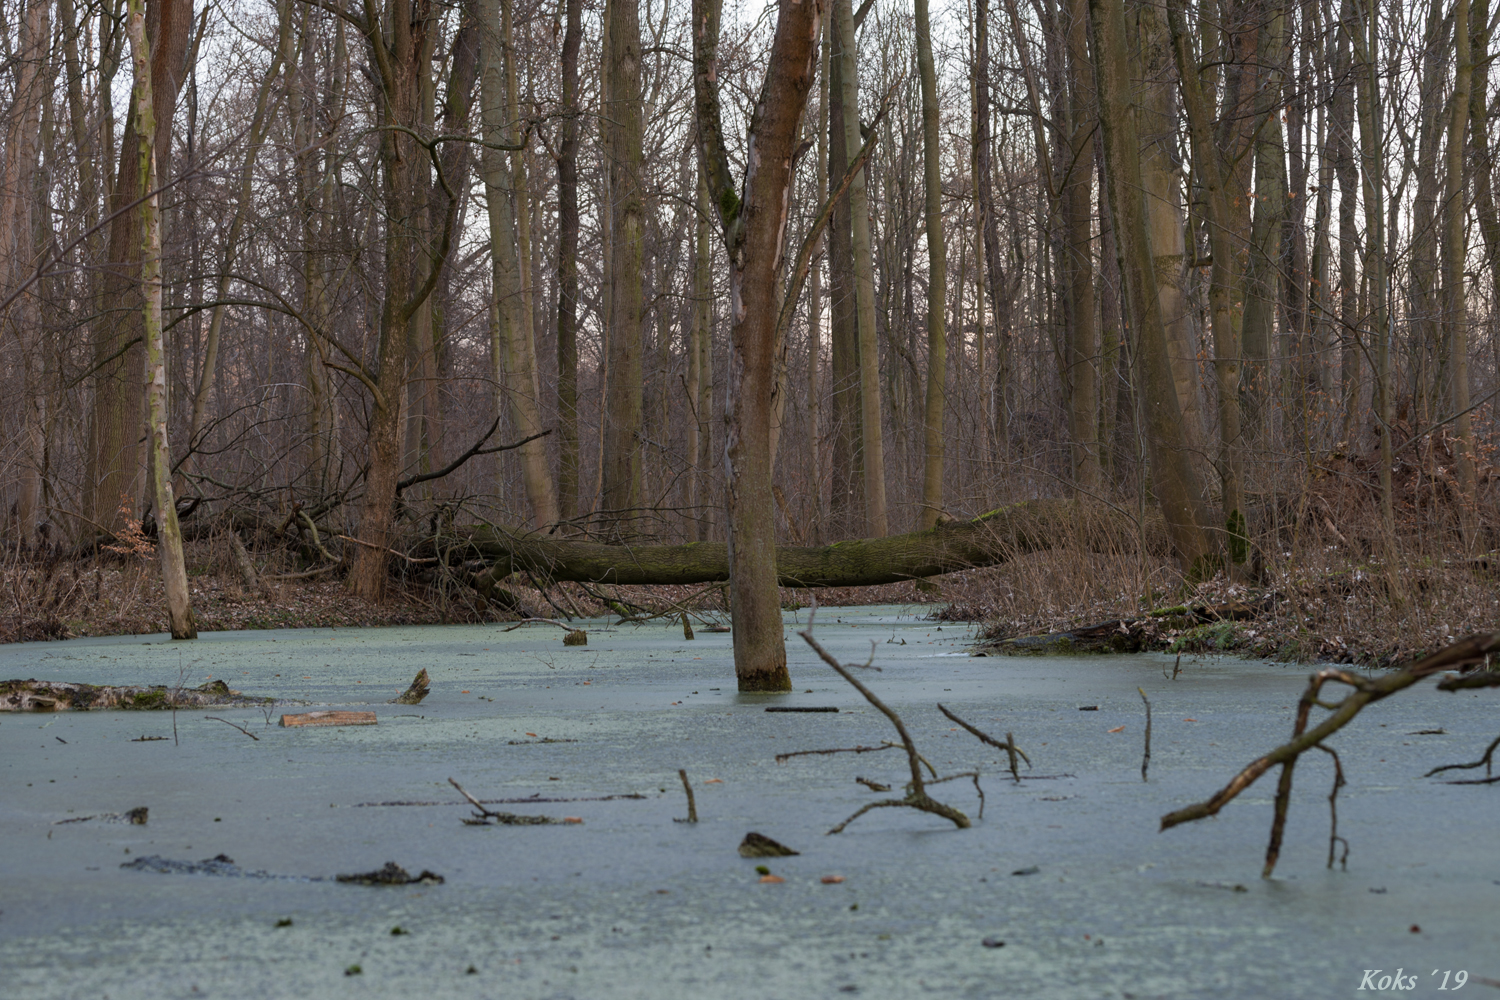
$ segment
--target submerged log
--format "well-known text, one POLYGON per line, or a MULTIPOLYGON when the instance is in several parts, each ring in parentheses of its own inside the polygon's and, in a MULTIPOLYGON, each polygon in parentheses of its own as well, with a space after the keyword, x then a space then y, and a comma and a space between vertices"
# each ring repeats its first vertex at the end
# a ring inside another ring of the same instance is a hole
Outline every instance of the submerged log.
POLYGON ((0 711, 47 711, 110 709, 137 710, 158 710, 229 706, 247 706, 271 704, 275 699, 247 696, 232 690, 222 681, 211 681, 195 688, 175 688, 164 686, 100 686, 70 682, 31 680, 0 681, 0 711))
MULTIPOLYGON (((880 585, 1003 563, 1022 554, 1066 546, 1134 552, 1141 539, 1166 551, 1160 514, 1149 514, 1144 528, 1118 509, 1063 499, 1040 499, 1003 507, 968 521, 948 520, 927 530, 883 538, 850 540, 821 547, 776 546, 776 568, 781 587, 836 587, 880 585)), ((656 585, 713 583, 729 579, 726 544, 705 542, 677 545, 614 545, 524 532, 487 524, 475 529, 468 537, 468 551, 488 561, 489 569, 474 580, 479 590, 486 591, 514 572, 527 572, 539 578, 560 581, 656 585)))

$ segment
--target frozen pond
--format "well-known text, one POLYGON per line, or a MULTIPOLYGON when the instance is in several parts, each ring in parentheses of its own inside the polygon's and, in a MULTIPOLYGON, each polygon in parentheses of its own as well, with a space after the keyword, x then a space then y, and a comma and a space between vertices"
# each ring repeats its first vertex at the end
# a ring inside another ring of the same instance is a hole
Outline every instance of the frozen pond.
MULTIPOLYGON (((921 751, 943 772, 980 767, 988 806, 969 831, 913 810, 877 809, 834 837, 824 833, 875 796, 855 776, 901 786, 906 762, 896 752, 799 757, 778 766, 775 754, 894 739, 889 723, 810 653, 787 622, 794 695, 737 695, 727 635, 703 633, 688 643, 677 624, 590 628, 589 646, 564 648, 559 628, 474 626, 223 633, 176 645, 154 635, 0 647, 0 676, 120 684, 226 681, 239 691, 377 712, 377 727, 280 729, 252 709, 179 711, 174 745, 170 713, 103 712, 0 716, 0 987, 5 998, 368 997, 640 998, 967 997, 1356 997, 1367 969, 1416 981, 1403 995, 1438 995, 1443 971, 1500 981, 1500 786, 1457 787, 1421 777, 1433 765, 1473 760, 1500 729, 1494 692, 1441 694, 1430 683, 1372 707, 1335 739, 1350 783, 1339 799, 1340 831, 1352 844, 1347 871, 1327 871, 1329 764, 1320 754, 1305 757, 1276 880, 1259 879, 1275 772, 1213 819, 1158 834, 1159 815, 1212 793, 1237 769, 1285 738, 1307 668, 1234 659, 1186 659, 1175 682, 1166 656, 1022 659, 957 657, 970 633, 885 607, 821 611, 818 638, 844 660, 865 661, 874 639, 880 672, 862 678, 904 717, 921 751), (383 887, 150 873, 119 866, 147 854, 191 862, 224 854, 242 868, 303 877, 367 871, 388 861, 445 875, 442 886, 383 887), (492 808, 583 818, 581 826, 471 827, 449 776, 481 798, 646 796, 492 808), (999 738, 1011 731, 1045 780, 1009 781, 1003 754, 958 731, 934 708, 938 701, 999 738), (753 829, 803 852, 799 857, 743 860, 735 847, 753 829), (1138 684, 1155 707, 1151 781, 1139 780, 1143 712, 1138 684), (386 705, 424 666, 434 687, 422 706, 386 705), (55 821, 149 806, 148 825, 55 821), (700 824, 675 823, 687 812, 677 768, 693 779, 700 824), (839 713, 765 713, 767 705, 839 706, 839 713), (785 883, 760 884, 755 865, 767 864, 785 883), (258 735, 257 742, 207 715, 224 716, 258 735)), ((967 781, 931 789, 974 819, 979 802, 967 781)))

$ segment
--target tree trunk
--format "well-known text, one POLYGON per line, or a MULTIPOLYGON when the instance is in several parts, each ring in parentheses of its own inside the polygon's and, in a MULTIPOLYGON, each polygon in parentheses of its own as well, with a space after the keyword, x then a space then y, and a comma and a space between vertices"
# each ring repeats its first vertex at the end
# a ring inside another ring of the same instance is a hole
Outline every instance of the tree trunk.
POLYGON ((577 335, 578 323, 578 250, 580 221, 578 203, 578 64, 582 35, 582 0, 566 0, 566 23, 561 56, 562 94, 562 117, 557 161, 558 181, 558 232, 557 403, 559 426, 558 516, 565 521, 577 517, 580 483, 577 381, 578 371, 577 335))
MULTIPOLYGON (((880 538, 888 532, 885 486, 879 358, 874 279, 874 265, 867 177, 867 169, 859 169, 848 190, 858 343, 860 402, 860 448, 865 509, 865 535, 880 538)), ((841 88, 846 152, 862 147, 858 94, 857 40, 850 0, 835 0, 834 24, 837 30, 838 46, 833 54, 841 63, 841 88)))
POLYGON ((1091 29, 1111 203, 1120 258, 1142 375, 1154 489, 1180 565, 1189 577, 1205 572, 1211 551, 1203 526, 1206 522, 1201 491, 1193 465, 1175 385, 1147 221, 1146 190, 1142 183, 1139 141, 1129 100, 1132 93, 1123 0, 1090 0, 1091 29))
MULTIPOLYGON (((855 267, 851 233, 850 201, 847 193, 838 199, 828 228, 827 243, 830 283, 832 416, 834 434, 831 471, 830 525, 834 538, 860 536, 865 519, 865 496, 862 457, 862 413, 855 267)), ((842 42, 839 37, 837 7, 849 0, 832 0, 826 31, 830 50, 829 67, 828 179, 834 184, 841 180, 857 150, 848 148, 844 118, 842 42)))
MULTIPOLYGON (((84 488, 84 514, 94 526, 112 532, 122 527, 139 505, 143 483, 142 425, 144 350, 141 345, 143 308, 140 283, 141 214, 128 208, 142 190, 134 116, 128 116, 120 149, 119 172, 108 202, 112 214, 102 293, 105 309, 114 310, 114 321, 104 320, 94 325, 94 398, 84 488)), ((191 0, 152 0, 146 14, 145 34, 152 54, 152 103, 156 113, 154 143, 159 179, 170 175, 172 121, 194 16, 191 0)))
POLYGON ((171 476, 171 454, 167 422, 167 392, 162 331, 161 218, 159 205, 155 142, 156 127, 153 105, 153 66, 145 28, 144 0, 128 0, 126 24, 135 76, 132 102, 136 126, 140 207, 142 328, 152 453, 151 471, 159 553, 171 635, 175 639, 195 639, 196 633, 171 476))
POLYGON ((924 434, 922 508, 917 524, 924 529, 935 527, 943 509, 944 419, 946 408, 946 332, 944 320, 947 279, 946 246, 942 217, 940 111, 932 44, 928 0, 915 0, 916 36, 922 100, 924 213, 925 239, 928 248, 927 331, 927 370, 923 428, 924 434))
POLYGON ((730 307, 732 320, 729 393, 726 399, 726 504, 729 520, 727 566, 731 589, 735 665, 741 691, 790 691, 777 580, 770 441, 778 308, 777 282, 789 209, 793 157, 803 110, 816 70, 822 3, 781 0, 764 83, 749 126, 743 195, 735 193, 722 132, 717 86, 718 0, 695 0, 693 7, 695 98, 699 149, 714 205, 723 226, 730 267, 730 307))
POLYGON ((1286 200, 1286 164, 1281 117, 1285 54, 1283 9, 1276 7, 1260 30, 1259 52, 1262 60, 1256 103, 1256 137, 1254 142, 1255 192, 1242 333, 1243 369, 1243 430, 1252 447, 1266 440, 1270 412, 1266 405, 1270 392, 1272 341, 1280 289, 1279 247, 1286 200))
POLYGON ((1095 98, 1087 48, 1087 0, 1068 0, 1065 59, 1068 73, 1069 153, 1062 193, 1065 233, 1064 283, 1068 297, 1070 414, 1073 477, 1077 489, 1088 494, 1098 489, 1101 475, 1098 376, 1099 350, 1096 341, 1092 219, 1092 140, 1095 98))
POLYGON ((1452 367, 1451 409, 1455 417, 1456 462, 1461 498, 1460 517, 1465 545, 1473 545, 1477 491, 1471 418, 1468 361, 1468 317, 1465 294, 1465 277, 1467 250, 1465 231, 1465 151, 1474 64, 1471 51, 1470 28, 1470 0, 1455 0, 1454 15, 1455 86, 1452 94, 1446 160, 1444 279, 1448 349, 1452 367))
POLYGON ((377 90, 377 120, 380 125, 379 153, 384 231, 384 285, 376 349, 377 369, 344 369, 362 380, 372 393, 364 503, 360 513, 359 544, 347 583, 352 594, 376 602, 384 597, 391 532, 401 460, 400 412, 405 380, 405 363, 411 321, 430 295, 449 249, 454 212, 450 208, 437 252, 418 283, 417 253, 427 245, 426 214, 417 206, 418 164, 427 165, 427 152, 405 131, 418 125, 420 76, 429 69, 423 62, 427 33, 437 27, 430 10, 405 0, 392 0, 383 21, 365 21, 360 25, 367 42, 377 90))
POLYGON ((610 308, 607 333, 608 373, 605 399, 602 501, 607 532, 616 537, 628 537, 637 529, 634 521, 642 497, 643 366, 642 362, 643 266, 645 207, 641 176, 644 128, 641 89, 641 47, 638 0, 609 0, 606 54, 609 100, 606 127, 610 179, 611 245, 610 308))
MULTIPOLYGON (((989 0, 978 0, 975 10, 976 25, 975 78, 975 163, 977 207, 980 215, 981 263, 982 280, 989 299, 994 336, 993 369, 993 392, 989 384, 984 347, 984 334, 980 332, 978 365, 981 392, 986 394, 983 410, 986 470, 994 457, 988 453, 988 436, 992 429, 1001 457, 1008 458, 1010 435, 1007 400, 1009 380, 1010 293, 999 236, 999 223, 994 194, 990 113, 990 78, 987 11, 989 0)), ((979 310, 982 324, 983 308, 979 310)))
POLYGON ((1230 237, 1232 212, 1226 184, 1229 173, 1213 140, 1210 98, 1200 83, 1200 62, 1194 55, 1181 0, 1168 0, 1168 19, 1189 121, 1189 137, 1197 176, 1206 202, 1210 250, 1213 261, 1209 297, 1220 432, 1219 465, 1230 573, 1235 573, 1248 559, 1248 538, 1243 499, 1244 443, 1242 439, 1240 384, 1240 349, 1235 322, 1238 255, 1230 237))
MULTIPOLYGON (((860 539, 816 547, 766 546, 768 561, 774 556, 774 582, 786 587, 834 587, 875 586, 1003 563, 1026 554, 1071 545, 1116 552, 1144 536, 1153 550, 1165 549, 1163 523, 1153 513, 1140 528, 1130 516, 1101 503, 1059 499, 1041 499, 999 508, 971 521, 943 521, 930 529, 878 539, 860 539)), ((735 580, 733 562, 724 543, 700 543, 680 546, 650 545, 622 547, 483 525, 468 533, 466 552, 489 560, 489 568, 474 582, 482 591, 523 570, 543 579, 628 585, 686 585, 735 580)))

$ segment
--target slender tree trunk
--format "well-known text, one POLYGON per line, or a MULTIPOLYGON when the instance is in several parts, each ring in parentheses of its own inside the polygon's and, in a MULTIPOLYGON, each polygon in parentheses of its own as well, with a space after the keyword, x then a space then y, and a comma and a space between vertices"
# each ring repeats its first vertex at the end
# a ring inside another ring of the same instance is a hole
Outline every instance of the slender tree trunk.
POLYGON ((1470 403, 1468 360, 1468 317, 1465 292, 1467 249, 1465 234, 1465 153, 1471 90, 1474 72, 1470 34, 1470 0, 1456 0, 1453 8, 1455 85, 1452 93, 1446 157, 1444 280, 1448 348, 1452 367, 1452 411, 1455 415, 1456 461, 1461 501, 1460 517, 1466 546, 1473 543, 1477 491, 1470 403))
POLYGON ((735 191, 723 138, 717 83, 718 0, 695 0, 693 7, 696 114, 699 148, 713 201, 723 226, 730 267, 730 306, 732 321, 729 392, 726 402, 726 504, 729 517, 729 564, 736 673, 741 691, 790 690, 773 545, 775 526, 771 476, 770 434, 777 320, 777 283, 789 210, 793 157, 803 110, 815 74, 822 5, 819 1, 780 0, 775 35, 768 59, 764 86, 756 102, 747 137, 746 173, 740 195, 735 191))
POLYGON ((1280 290, 1279 248, 1286 201, 1286 164, 1281 116, 1285 53, 1283 8, 1271 9, 1261 31, 1259 50, 1262 61, 1256 105, 1257 132, 1254 143, 1255 189, 1249 260, 1245 283, 1245 308, 1242 333, 1244 430, 1252 447, 1265 440, 1268 429, 1272 342, 1280 290))
POLYGON ((1395 541, 1394 507, 1391 471, 1393 455, 1391 428, 1393 405, 1390 360, 1390 327, 1386 225, 1384 130, 1380 87, 1375 60, 1378 54, 1378 9, 1373 0, 1363 0, 1354 37, 1358 60, 1354 70, 1358 89, 1357 106, 1361 138, 1361 158, 1366 225, 1366 257, 1364 270, 1369 286, 1369 313, 1375 356, 1375 376, 1374 406, 1379 439, 1379 458, 1378 476, 1383 538, 1389 554, 1393 554, 1395 541))
POLYGON ((990 394, 983 409, 985 414, 985 462, 989 463, 995 457, 988 453, 991 428, 1002 458, 1008 458, 1010 437, 1007 398, 1009 380, 1010 295, 1004 257, 1000 243, 998 214, 994 197, 993 156, 990 115, 990 59, 988 39, 988 0, 977 0, 975 11, 976 25, 975 78, 975 157, 976 191, 980 217, 981 267, 990 305, 994 339, 992 391, 984 353, 984 335, 980 334, 979 379, 982 393, 990 394))
POLYGON ((580 220, 578 204, 579 84, 578 62, 582 36, 582 0, 566 0, 566 22, 561 59, 563 115, 557 160, 558 182, 558 234, 557 403, 559 426, 558 514, 564 521, 578 517, 580 478, 577 380, 578 374, 577 332, 578 328, 578 253, 580 220))
MULTIPOLYGON (((0 290, 18 289, 31 277, 35 264, 35 228, 33 187, 42 128, 42 109, 48 89, 50 24, 48 0, 31 0, 21 18, 14 97, 4 148, 4 166, 0 173, 0 290)), ((18 541, 28 549, 36 543, 38 517, 41 510, 45 412, 41 356, 44 343, 38 306, 40 288, 26 291, 12 304, 10 331, 19 343, 22 369, 21 428, 18 459, 18 492, 15 510, 18 541)))
POLYGON ((1341 6, 1335 44, 1334 85, 1330 109, 1334 170, 1340 190, 1339 211, 1338 314, 1341 345, 1340 388, 1341 427, 1340 448, 1353 448, 1360 423, 1359 407, 1363 357, 1357 333, 1360 324, 1358 263, 1359 245, 1356 216, 1360 194, 1359 170, 1354 155, 1355 113, 1351 33, 1356 28, 1352 0, 1338 0, 1341 6))
POLYGON ((154 137, 157 133, 153 103, 153 66, 146 32, 144 0, 127 0, 126 28, 130 44, 135 76, 132 102, 136 126, 139 188, 136 197, 144 197, 140 205, 142 333, 145 344, 145 367, 153 460, 151 464, 158 546, 171 635, 175 639, 197 638, 171 479, 171 454, 167 422, 167 392, 162 333, 161 223, 154 137))
MULTIPOLYGON (((834 430, 830 515, 833 535, 838 538, 862 535, 864 530, 866 501, 862 456, 863 418, 855 261, 852 240, 851 202, 847 193, 837 201, 826 238, 830 280, 832 415, 834 430)), ((844 72, 838 10, 850 0, 831 0, 831 13, 826 30, 830 49, 829 100, 828 177, 832 183, 841 180, 858 148, 850 149, 845 125, 844 72)))
POLYGON ((1087 0, 1068 0, 1065 40, 1070 128, 1067 162, 1062 194, 1065 234, 1064 283, 1068 297, 1070 413, 1074 483, 1081 492, 1097 491, 1101 478, 1098 376, 1099 350, 1096 337, 1092 221, 1092 136, 1096 119, 1092 72, 1087 50, 1087 0))
MULTIPOLYGON (((822 317, 824 309, 824 263, 829 247, 828 231, 825 225, 813 257, 809 283, 807 384, 806 388, 808 488, 811 509, 808 524, 809 541, 817 545, 824 538, 825 508, 823 496, 825 473, 821 443, 824 426, 824 414, 822 404, 822 317)), ((817 161, 815 190, 817 206, 826 203, 829 191, 829 132, 831 89, 831 33, 829 19, 824 18, 821 28, 821 50, 818 80, 820 91, 818 119, 816 125, 817 161)))
POLYGON ((927 330, 927 375, 923 426, 924 434, 922 508, 917 522, 922 529, 936 526, 943 507, 944 419, 946 408, 946 332, 944 320, 947 279, 946 245, 942 217, 940 111, 927 0, 916 0, 915 10, 918 63, 922 96, 924 214, 925 236, 928 251, 927 330))
MULTIPOLYGON (((119 173, 109 197, 112 216, 103 284, 102 301, 113 315, 94 325, 94 396, 85 482, 85 514, 96 528, 118 531, 139 505, 143 485, 142 419, 144 384, 137 374, 144 369, 140 264, 142 241, 140 213, 128 209, 141 190, 134 116, 129 116, 119 153, 119 173)), ((182 77, 193 17, 192 0, 153 0, 145 13, 145 30, 151 52, 152 101, 156 116, 154 141, 159 180, 167 177, 171 160, 172 118, 182 77)), ((113 151, 112 132, 108 148, 113 151)))
POLYGON ((1204 572, 1212 551, 1203 528, 1205 521, 1201 489, 1193 466, 1174 381, 1144 200, 1149 197, 1142 182, 1139 140, 1130 101, 1132 91, 1126 27, 1122 0, 1090 0, 1091 30, 1112 213, 1139 356, 1154 488, 1182 571, 1191 576, 1204 572))

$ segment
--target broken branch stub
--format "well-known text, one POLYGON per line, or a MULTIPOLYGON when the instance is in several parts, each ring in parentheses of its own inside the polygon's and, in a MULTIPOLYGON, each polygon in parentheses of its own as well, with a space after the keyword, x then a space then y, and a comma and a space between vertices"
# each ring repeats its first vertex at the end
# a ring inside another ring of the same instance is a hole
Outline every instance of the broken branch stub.
POLYGON ((412 705, 419 705, 430 692, 430 679, 425 667, 418 673, 407 690, 390 702, 391 704, 412 705))

